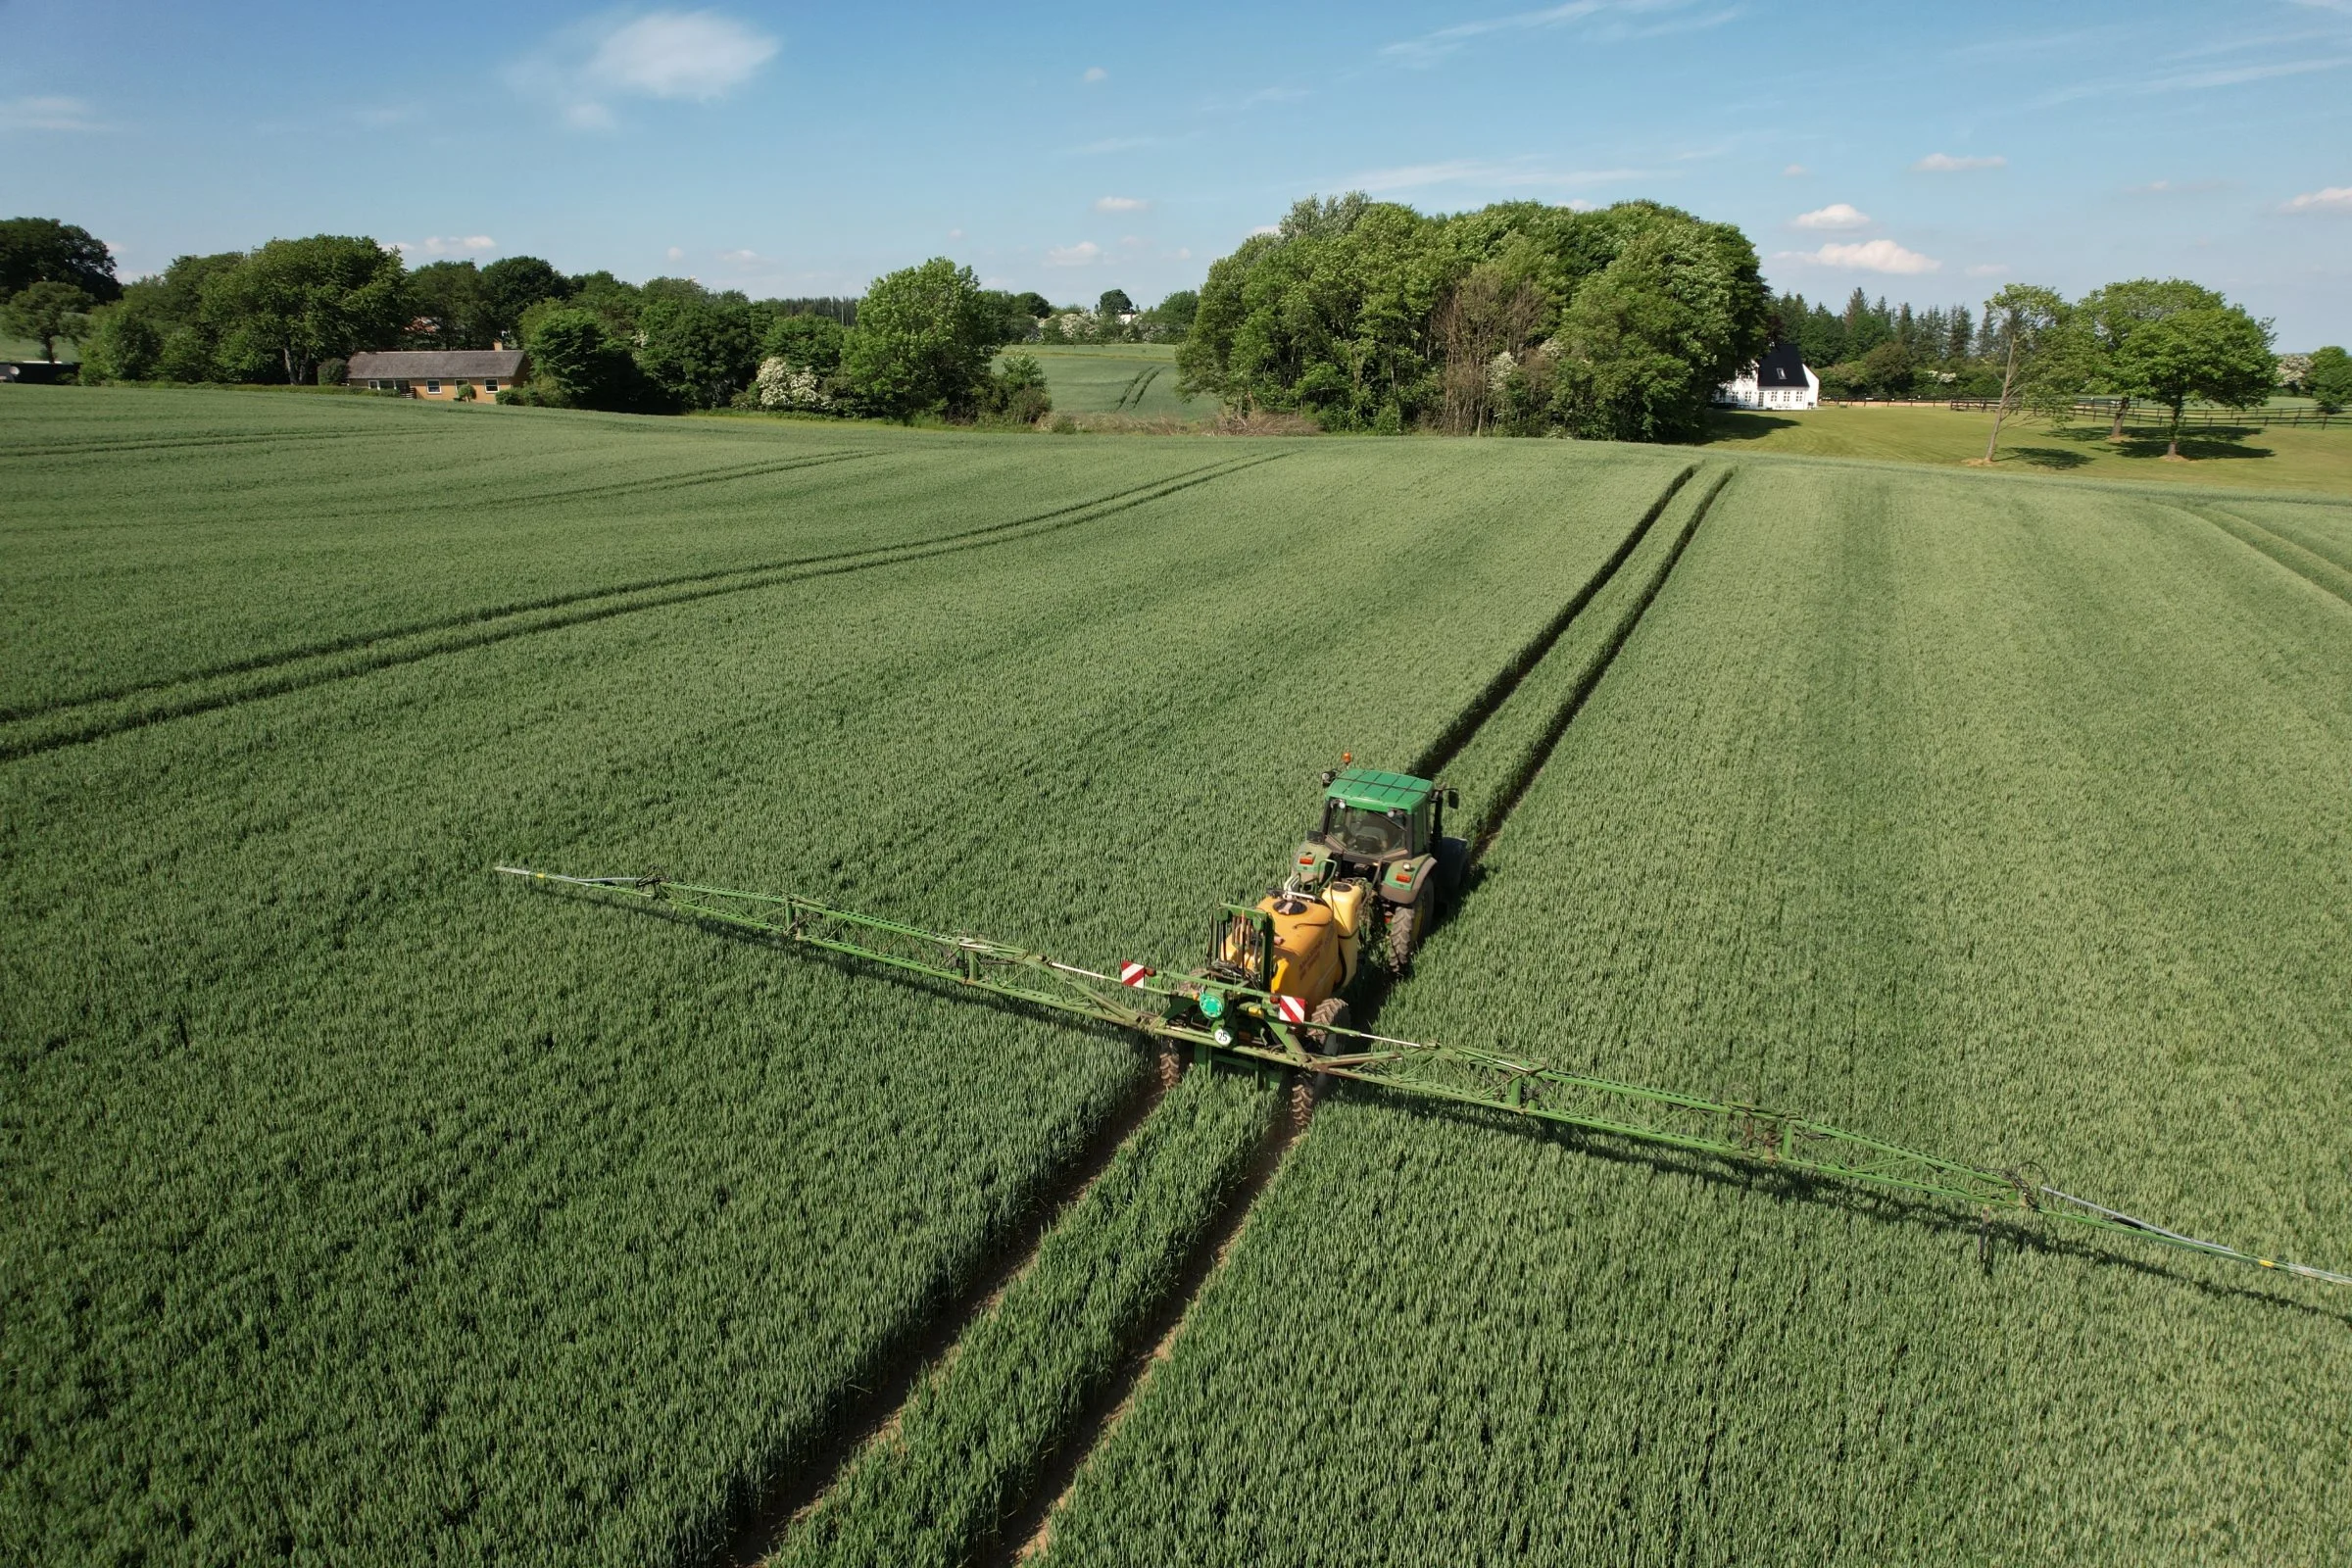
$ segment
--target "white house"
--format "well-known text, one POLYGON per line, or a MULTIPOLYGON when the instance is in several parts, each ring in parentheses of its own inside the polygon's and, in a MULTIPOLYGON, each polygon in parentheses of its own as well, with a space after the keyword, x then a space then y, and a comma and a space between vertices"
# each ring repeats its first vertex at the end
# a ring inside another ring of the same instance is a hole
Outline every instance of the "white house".
POLYGON ((1818 407, 1820 380, 1804 363, 1795 343, 1775 343, 1758 364, 1752 365, 1733 380, 1720 385, 1712 401, 1718 405, 1746 409, 1798 410, 1818 407))

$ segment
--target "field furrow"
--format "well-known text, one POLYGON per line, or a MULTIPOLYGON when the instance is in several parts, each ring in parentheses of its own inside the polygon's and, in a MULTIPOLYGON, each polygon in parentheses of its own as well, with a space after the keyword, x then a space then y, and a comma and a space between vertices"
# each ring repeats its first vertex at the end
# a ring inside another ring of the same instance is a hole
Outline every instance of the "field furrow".
MULTIPOLYGON (((1275 447, 1292 455, 1154 502, 1148 525, 1027 532, 983 549, 646 608, 19 759, 0 774, 0 861, 16 893, 0 956, 0 1309, 10 1352, 0 1363, 0 1557, 332 1555, 343 1561, 522 1556, 568 1563, 704 1560, 828 1451, 1084 1173, 1088 1144, 1135 1103, 1148 1067, 1130 1044, 657 920, 528 894, 486 869, 515 859, 589 872, 649 865, 990 933, 1092 962, 1189 955, 1203 905, 1261 881, 1295 830, 1315 770, 1343 748, 1408 755, 1427 743, 1605 562, 1679 464, 1606 449, 1439 449, 1367 466, 1354 450, 1275 447), (1422 607, 1400 662, 1367 616, 1360 662, 1296 596, 1345 564, 1351 593, 1422 607), (1264 706, 1298 670, 1321 672, 1310 711, 1264 706)), ((1200 467, 1184 444, 1003 442, 1053 466, 1032 488, 1015 468, 922 468, 933 444, 907 437, 915 464, 884 491, 933 475, 929 515, 899 515, 876 547, 1032 514, 1200 467)), ((884 462, 829 469, 856 522, 884 462)), ((324 559, 321 596, 351 564, 324 559)))
POLYGON ((945 555, 1093 522, 1280 457, 1280 453, 1212 465, 1163 483, 1118 492, 1103 500, 875 551, 850 551, 727 572, 698 573, 643 587, 563 596, 543 607, 451 618, 417 633, 375 637, 315 655, 257 661, 223 675, 145 687, 114 700, 55 706, 14 724, 0 724, 0 762, 164 722, 505 641, 624 614, 819 577, 835 576, 945 555))
POLYGON ((1122 1374, 1166 1332, 1153 1315, 1202 1270, 1248 1204, 1252 1152, 1269 1167, 1290 1125, 1276 1116, 1289 1089, 1256 1076, 1200 1067, 1190 1072, 1047 1236, 1030 1265, 956 1342, 953 1357, 935 1371, 805 1517, 794 1521, 768 1561, 779 1564, 955 1565, 1011 1552, 1035 1532, 1065 1446, 1083 1451, 1090 1424, 1100 1423, 1124 1391, 1122 1374))
MULTIPOLYGON (((2054 1182, 2189 1229, 2342 1263, 2352 1231, 2352 1143, 2327 1109, 2346 1097, 2352 843, 2333 786, 2352 764, 2352 645, 2340 610, 2197 519, 2110 491, 2031 495, 1940 479, 1744 466, 1491 848, 1481 886, 1388 1000, 1383 1031, 1536 1054, 1574 1069, 1777 1103, 1961 1158, 2037 1162, 2054 1182)), ((2326 1296, 2123 1241, 2088 1245, 1997 1223, 1982 1259, 1979 1216, 1348 1091, 1331 1099, 1129 1421, 1099 1450, 1056 1524, 1051 1563, 1588 1560, 1898 1562, 2329 1559, 2352 1464, 2331 1393, 2352 1376, 2352 1321, 2326 1296)))

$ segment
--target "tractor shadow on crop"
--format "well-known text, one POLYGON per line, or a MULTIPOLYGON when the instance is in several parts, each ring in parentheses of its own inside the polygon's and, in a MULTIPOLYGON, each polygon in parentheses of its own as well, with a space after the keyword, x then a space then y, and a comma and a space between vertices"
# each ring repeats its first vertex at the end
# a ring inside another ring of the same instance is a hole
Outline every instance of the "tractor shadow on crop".
POLYGON ((1964 1243, 1975 1250, 1979 1266, 1987 1278, 1997 1277, 2005 1250, 2067 1258, 2194 1291, 2212 1300, 2240 1300, 2352 1327, 2352 1310, 2291 1296, 2283 1290, 2237 1284, 2173 1265, 2160 1253, 2133 1254, 2120 1247, 2055 1234, 2003 1215, 1974 1216, 1942 1201, 1854 1186, 1829 1178, 1616 1138, 1475 1105, 1384 1096, 1377 1084, 1347 1084, 1339 1091, 1418 1117, 1445 1118, 1506 1136, 1549 1140, 1583 1156, 1842 1213, 1877 1224, 1912 1226, 1964 1243))

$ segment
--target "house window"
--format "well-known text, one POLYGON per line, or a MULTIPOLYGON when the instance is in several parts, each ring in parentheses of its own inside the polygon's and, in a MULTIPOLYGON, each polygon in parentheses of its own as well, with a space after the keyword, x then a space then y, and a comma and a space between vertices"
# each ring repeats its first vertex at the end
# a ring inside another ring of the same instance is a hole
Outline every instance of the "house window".
POLYGON ((438 394, 441 390, 441 384, 439 380, 427 380, 427 394, 438 394))
POLYGON ((499 388, 499 382, 494 376, 485 380, 484 387, 487 392, 494 394, 499 388))

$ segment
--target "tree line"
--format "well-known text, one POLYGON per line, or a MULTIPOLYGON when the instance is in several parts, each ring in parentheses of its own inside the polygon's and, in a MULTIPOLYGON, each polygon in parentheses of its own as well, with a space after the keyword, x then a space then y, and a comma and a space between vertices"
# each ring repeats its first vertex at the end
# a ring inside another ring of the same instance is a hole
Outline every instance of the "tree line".
POLYGON ((2276 389, 2312 397, 2326 411, 2352 405, 2352 360, 2337 346, 2307 355, 2274 356, 2268 327, 2217 292, 2183 279, 2133 279, 2109 284, 2072 302, 2047 289, 2005 290, 1978 314, 1964 304, 1921 310, 1870 300, 1856 287, 1839 313, 1790 292, 1774 301, 1775 339, 1794 342, 1821 379, 1823 396, 1840 399, 1974 398, 2055 413, 2087 396, 2115 399, 2118 430, 2133 400, 2180 411, 2188 400, 2242 404, 2262 402, 2276 389), (2186 374, 2191 339, 2204 367, 2186 374), (2140 337, 2139 326, 2165 321, 2153 336, 2140 337), (2020 349, 2020 365, 2010 365, 2011 347, 2020 349), (2170 368, 2155 363, 2161 344, 2170 368))
POLYGON ((52 360, 59 341, 81 343, 85 380, 310 384, 341 381, 350 356, 363 350, 527 347, 535 366, 530 379, 500 394, 508 400, 649 414, 734 406, 890 416, 1035 418, 1050 407, 1043 373, 1032 358, 993 364, 1005 346, 1034 341, 1167 340, 1189 324, 1191 295, 1179 294, 1152 311, 1138 311, 1122 290, 1107 290, 1093 309, 1054 306, 1042 295, 982 288, 970 269, 940 259, 879 278, 862 298, 758 299, 670 276, 633 284, 603 270, 568 276, 539 257, 436 262, 410 270, 397 250, 357 235, 272 240, 253 251, 181 256, 156 276, 120 283, 108 249, 82 228, 53 220, 17 219, 0 225, 0 295, 11 330, 37 341, 52 360))
POLYGON ((1868 301, 1857 288, 1838 315, 1790 293, 1774 302, 1776 336, 1797 343, 1829 397, 1982 399, 1995 410, 1994 441, 2002 418, 2021 411, 2071 419, 2084 399, 2105 399, 2110 406, 2110 435, 2119 437, 2134 404, 2148 404, 2168 412, 2168 447, 2174 454, 2189 403, 2251 407, 2282 389, 2309 396, 2328 413, 2352 405, 2352 360, 2340 346, 2283 358, 2274 353, 2272 328, 2218 292, 2188 280, 2140 278, 2108 283, 2073 301, 2046 287, 2019 284, 2000 289, 1975 317, 1965 305, 1920 311, 1868 301))
POLYGON ((1650 202, 1629 202, 1590 213, 1521 201, 1437 218, 1355 193, 1298 202, 1274 231, 1255 235, 1211 267, 1178 361, 1184 392, 1212 395, 1237 412, 1261 409, 1300 414, 1327 429, 1394 432, 1411 428, 1654 441, 1694 440, 1704 433, 1711 394, 1769 346, 1772 309, 1753 248, 1740 229, 1650 202))
POLYGON ((1330 429, 1544 434, 1652 441, 1700 439, 1713 392, 1775 341, 1795 342, 1831 396, 1985 397, 2000 410, 2062 413, 2086 394, 2115 398, 2118 428, 2135 400, 2169 408, 2176 437, 2187 402, 2255 403, 2284 379, 2328 410, 2352 405, 2352 363, 2340 347, 2277 359, 2268 326, 2213 291, 2183 280, 2120 281, 2072 302, 2047 289, 2012 285, 1975 314, 1965 304, 1920 311, 1852 293, 1841 312, 1766 288, 1740 230, 1644 201, 1585 213, 1524 201, 1436 218, 1357 194, 1298 202, 1281 223, 1212 265, 1206 284, 1142 311, 1122 289, 1105 290, 1091 308, 981 287, 971 270, 941 257, 883 276, 861 298, 759 299, 671 276, 631 284, 603 270, 570 277, 538 257, 407 267, 398 251, 353 235, 272 240, 253 251, 178 257, 162 273, 122 284, 106 247, 82 228, 44 218, 0 220, 0 325, 54 354, 57 341, 82 343, 85 379, 332 383, 359 349, 528 347, 535 369, 501 399, 638 413, 736 407, 849 416, 1033 420, 1052 407, 1038 361, 1004 349, 1030 342, 1177 341, 1181 387, 1235 409, 1293 412, 1330 429))

